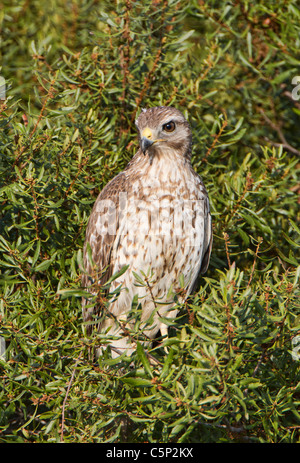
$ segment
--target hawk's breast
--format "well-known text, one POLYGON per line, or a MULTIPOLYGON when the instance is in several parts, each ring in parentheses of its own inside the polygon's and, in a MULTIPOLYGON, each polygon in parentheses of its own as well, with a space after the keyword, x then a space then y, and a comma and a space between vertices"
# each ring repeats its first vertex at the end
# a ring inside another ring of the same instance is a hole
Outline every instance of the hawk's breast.
POLYGON ((176 169, 160 171, 156 169, 149 169, 146 177, 135 179, 120 212, 120 225, 112 254, 112 258, 114 262, 114 272, 119 271, 125 264, 130 266, 124 277, 124 286, 132 286, 132 271, 142 275, 151 275, 155 297, 163 296, 163 292, 167 293, 172 285, 175 289, 179 287, 178 281, 181 274, 184 278, 184 282, 188 292, 198 274, 202 259, 204 231, 204 203, 206 197, 202 189, 200 179, 188 169, 176 169))

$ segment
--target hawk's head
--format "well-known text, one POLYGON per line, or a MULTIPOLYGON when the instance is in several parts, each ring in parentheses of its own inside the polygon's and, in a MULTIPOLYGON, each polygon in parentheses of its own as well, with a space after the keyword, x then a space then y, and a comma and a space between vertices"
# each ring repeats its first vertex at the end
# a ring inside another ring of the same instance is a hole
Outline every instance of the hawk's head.
POLYGON ((143 109, 136 122, 139 134, 139 140, 141 149, 144 154, 148 153, 152 157, 159 152, 163 152, 168 149, 175 151, 185 157, 189 158, 191 153, 192 137, 190 126, 180 111, 173 107, 161 106, 163 107, 155 107, 147 109, 143 109))

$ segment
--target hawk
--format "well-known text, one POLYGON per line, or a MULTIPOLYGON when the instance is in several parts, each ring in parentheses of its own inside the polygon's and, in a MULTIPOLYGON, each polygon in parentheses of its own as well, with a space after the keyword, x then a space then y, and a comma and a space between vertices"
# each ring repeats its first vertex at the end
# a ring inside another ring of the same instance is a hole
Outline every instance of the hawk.
MULTIPOLYGON (((148 340, 153 340, 160 330, 161 337, 168 335, 166 319, 174 319, 178 311, 175 306, 174 293, 181 303, 195 290, 200 275, 206 271, 209 263, 212 243, 212 227, 208 194, 200 177, 191 166, 192 136, 189 124, 179 110, 173 107, 162 106, 143 109, 136 121, 139 140, 139 149, 126 168, 111 180, 100 193, 91 212, 86 232, 83 256, 84 270, 81 284, 91 294, 96 295, 92 303, 87 298, 83 298, 83 316, 88 336, 95 330, 102 334, 101 339, 113 336, 109 343, 113 359, 125 352, 129 356, 137 347, 128 330, 132 325, 132 320, 126 320, 135 295, 141 305, 141 330, 148 340), (108 301, 103 294, 103 286, 108 293, 107 285, 111 294, 119 288, 119 295, 108 301)), ((97 356, 103 351, 97 348, 97 356)))

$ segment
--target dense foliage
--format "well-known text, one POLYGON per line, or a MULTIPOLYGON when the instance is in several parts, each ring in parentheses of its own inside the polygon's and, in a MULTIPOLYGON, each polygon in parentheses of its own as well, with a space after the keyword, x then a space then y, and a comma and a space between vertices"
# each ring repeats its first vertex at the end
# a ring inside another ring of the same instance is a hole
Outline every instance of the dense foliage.
POLYGON ((291 80, 300 73, 300 10, 296 0, 271 2, 171 0, 99 2, 95 0, 5 1, 0 16, 0 73, 6 80, 6 99, 0 100, 0 330, 2 353, 0 360, 0 442, 121 442, 299 442, 300 416, 299 348, 300 312, 299 307, 298 224, 299 203, 300 101, 291 80), (169 330, 169 339, 146 350, 139 344, 135 355, 114 360, 107 355, 95 362, 87 355, 93 340, 86 338, 82 325, 80 276, 85 229, 92 205, 103 186, 126 165, 138 147, 134 120, 142 107, 162 105, 176 105, 188 118, 194 135, 193 165, 203 178, 210 196, 214 227, 214 243, 210 268, 202 280, 199 292, 188 300, 169 330), (149 354, 157 360, 156 366, 149 361, 149 354))

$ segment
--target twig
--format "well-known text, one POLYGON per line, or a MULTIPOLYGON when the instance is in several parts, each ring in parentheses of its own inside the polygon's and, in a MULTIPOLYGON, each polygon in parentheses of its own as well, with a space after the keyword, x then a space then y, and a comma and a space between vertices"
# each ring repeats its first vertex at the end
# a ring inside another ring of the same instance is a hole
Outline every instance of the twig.
POLYGON ((288 143, 279 125, 271 121, 262 108, 258 108, 258 110, 262 115, 264 119, 273 130, 277 132, 278 136, 281 141, 281 143, 275 143, 268 139, 266 140, 275 146, 281 146, 291 152, 299 156, 300 156, 300 151, 295 148, 288 143))
POLYGON ((82 355, 82 351, 76 361, 70 380, 68 384, 68 385, 65 397, 63 402, 62 409, 62 414, 61 433, 61 442, 63 442, 64 429, 65 417, 65 410, 66 404, 71 387, 75 376, 76 368, 82 355))
POLYGON ((30 186, 31 192, 34 202, 34 207, 35 213, 33 217, 35 221, 36 237, 37 241, 39 238, 39 231, 38 216, 39 208, 37 199, 34 188, 35 181, 32 177, 28 179, 28 183, 30 186))
POLYGON ((225 241, 225 245, 227 260, 229 269, 231 266, 230 256, 229 253, 228 244, 230 244, 229 237, 229 235, 227 233, 223 232, 223 236, 225 241))
POLYGON ((149 280, 147 276, 145 276, 145 281, 148 289, 150 293, 151 298, 154 305, 155 309, 157 308, 157 304, 154 297, 152 290, 152 288, 149 282, 149 280))
POLYGON ((233 210, 229 219, 229 223, 235 215, 240 206, 244 199, 248 191, 250 191, 254 182, 252 176, 251 172, 250 171, 247 173, 245 186, 241 196, 239 198, 233 210))
POLYGON ((258 255, 259 249, 260 246, 263 240, 260 236, 258 239, 258 242, 255 253, 255 257, 253 263, 252 269, 249 280, 247 286, 248 287, 250 286, 254 273, 256 263, 258 255))
MULTIPOLYGON (((54 88, 57 77, 57 73, 54 78, 50 83, 50 87, 46 96, 41 110, 37 120, 32 130, 29 135, 29 141, 21 147, 19 154, 17 155, 15 160, 12 166, 12 170, 13 169, 15 165, 16 165, 23 154, 28 147, 33 136, 36 131, 39 124, 44 114, 47 105, 49 100, 54 98, 55 93, 54 92, 54 88)), ((28 158, 26 162, 27 164, 28 162, 28 158)))
POLYGON ((226 127, 228 123, 226 119, 225 119, 218 133, 214 136, 214 140, 212 144, 204 156, 201 161, 206 161, 209 156, 211 152, 214 148, 220 137, 221 137, 222 133, 226 127))
POLYGON ((294 98, 291 92, 287 91, 285 91, 284 90, 283 95, 287 96, 290 100, 292 100, 294 104, 297 109, 300 109, 300 103, 297 103, 294 98))
POLYGON ((53 99, 55 94, 54 91, 54 87, 56 80, 57 76, 55 76, 55 77, 50 83, 50 87, 47 94, 41 110, 37 120, 29 136, 31 138, 35 132, 42 118, 48 102, 50 100, 48 99, 53 99))
MULTIPOLYGON (((261 365, 264 359, 265 355, 265 351, 264 349, 261 355, 255 368, 254 369, 252 376, 254 378, 258 372, 261 365)), ((244 396, 247 396, 248 394, 248 388, 246 388, 244 392, 244 396)))
POLYGON ((286 150, 291 152, 299 156, 300 156, 300 151, 292 147, 290 144, 286 143, 280 143, 274 142, 268 138, 266 137, 264 137, 265 140, 271 144, 276 147, 281 147, 286 150))

